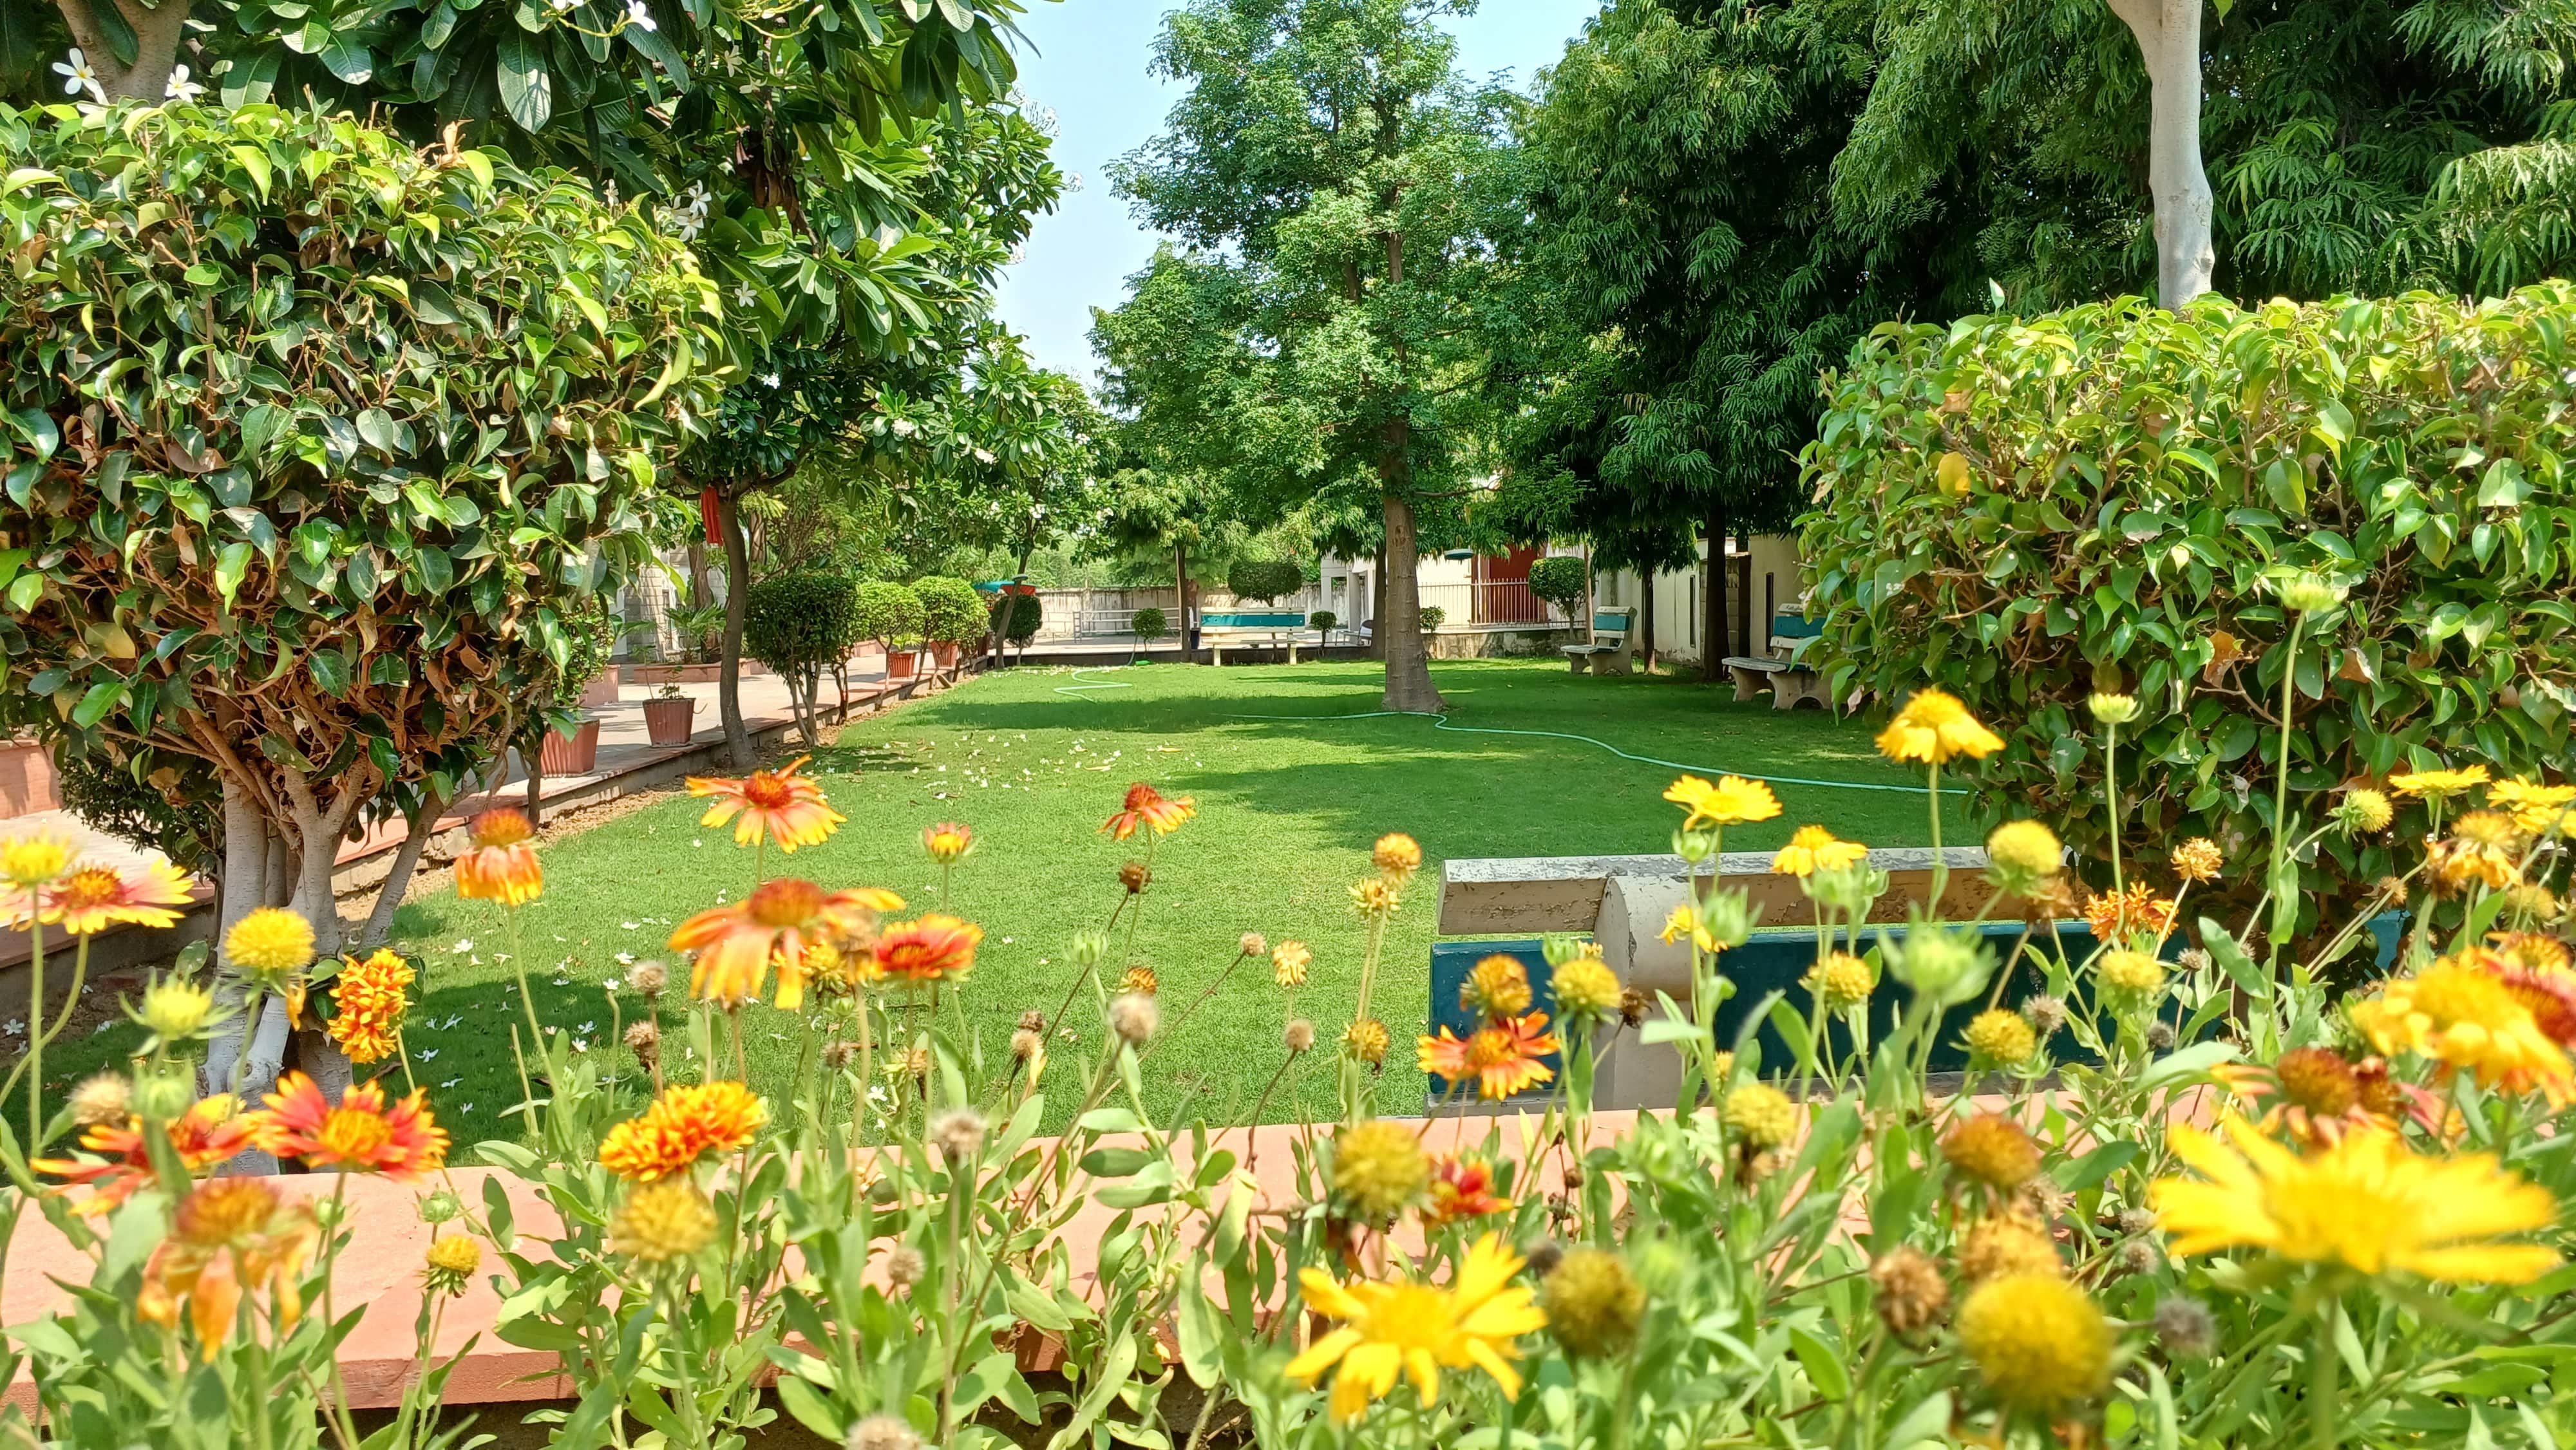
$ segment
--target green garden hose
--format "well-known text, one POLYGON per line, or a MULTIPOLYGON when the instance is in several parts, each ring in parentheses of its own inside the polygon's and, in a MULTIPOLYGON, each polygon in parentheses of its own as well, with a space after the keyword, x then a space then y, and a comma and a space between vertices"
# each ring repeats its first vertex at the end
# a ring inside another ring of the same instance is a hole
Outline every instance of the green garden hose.
MULTIPOLYGON (((1304 722, 1359 720, 1397 716, 1427 717, 1442 732, 1558 739, 1592 745, 1625 760, 1707 775, 1732 774, 1773 784, 1916 794, 1922 787, 1796 777, 1656 758, 1631 753, 1596 738, 1568 732, 1461 726, 1450 723, 1445 712, 1380 711, 1332 715, 1229 714, 1224 718, 1267 721, 1304 722)), ((1088 700, 1088 691, 1134 688, 1124 682, 1095 682, 1055 688, 1054 692, 1088 700)), ((1944 787, 1942 794, 1966 796, 1973 792, 1955 787, 1944 787)), ((1120 667, 1089 667, 1073 671, 1076 679, 1095 670, 1120 667)))

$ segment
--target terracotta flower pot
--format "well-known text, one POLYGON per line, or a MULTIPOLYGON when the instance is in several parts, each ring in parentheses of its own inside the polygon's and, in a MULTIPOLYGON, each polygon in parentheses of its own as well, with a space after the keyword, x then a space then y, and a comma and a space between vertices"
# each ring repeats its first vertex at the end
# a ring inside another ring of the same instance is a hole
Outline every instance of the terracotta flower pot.
POLYGON ((902 680, 914 678, 918 668, 918 651, 907 648, 889 650, 887 657, 888 679, 893 680, 902 680))
POLYGON ((693 735, 693 718, 697 700, 684 695, 676 697, 653 697, 643 701, 644 714, 650 743, 657 746, 685 745, 693 735))
POLYGON ((548 776, 570 776, 587 775, 596 769, 601 722, 595 716, 583 720, 572 735, 550 731, 543 740, 540 753, 540 767, 548 776))
POLYGON ((957 662, 960 647, 956 641, 938 641, 932 647, 934 660, 938 668, 945 670, 954 668, 957 662))
POLYGON ((620 666, 610 665, 586 686, 580 700, 580 705, 586 709, 618 703, 620 698, 620 666))

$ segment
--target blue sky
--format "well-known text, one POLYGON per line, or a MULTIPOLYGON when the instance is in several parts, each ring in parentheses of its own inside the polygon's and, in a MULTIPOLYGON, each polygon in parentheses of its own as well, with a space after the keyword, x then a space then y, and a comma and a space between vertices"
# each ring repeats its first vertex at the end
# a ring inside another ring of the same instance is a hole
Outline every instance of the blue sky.
MULTIPOLYGON (((1139 225, 1105 182, 1108 163, 1149 140, 1159 129, 1179 91, 1147 72, 1151 45, 1171 4, 1164 0, 1033 0, 1021 26, 1035 50, 1021 53, 1021 86, 1034 104, 1055 109, 1061 128, 1054 151, 1059 167, 1085 177, 1084 189, 1038 222, 1022 263, 1009 270, 1000 290, 999 315, 1027 337, 1037 362, 1091 381, 1097 366, 1087 337, 1092 306, 1114 306, 1124 297, 1124 279, 1149 261, 1156 238, 1139 225)), ((1567 42, 1598 9, 1598 0, 1485 0, 1475 15, 1446 22, 1460 40, 1459 67, 1474 78, 1507 71, 1509 83, 1527 90, 1537 70, 1555 62, 1567 42)))

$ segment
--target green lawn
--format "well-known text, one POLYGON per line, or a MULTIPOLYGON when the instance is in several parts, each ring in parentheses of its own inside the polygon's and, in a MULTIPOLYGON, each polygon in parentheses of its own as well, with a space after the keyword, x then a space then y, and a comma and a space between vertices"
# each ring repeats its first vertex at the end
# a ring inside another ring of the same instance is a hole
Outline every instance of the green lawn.
MULTIPOLYGON (((1163 842, 1137 946, 1160 973, 1167 1022, 1216 979, 1247 929, 1310 943, 1316 963, 1296 1006, 1331 1039, 1350 1014, 1364 936, 1347 898, 1377 835, 1401 829, 1422 841, 1427 869, 1392 927, 1377 1005, 1398 1040, 1378 1101, 1393 1112, 1423 1101, 1408 1036, 1420 1029, 1442 858, 1665 851, 1679 814, 1659 794, 1677 772, 1568 739, 1439 731, 1428 718, 1324 719, 1378 708, 1376 666, 1202 667, 1159 665, 1103 671, 1012 670, 851 726, 811 767, 848 823, 828 844, 770 864, 831 886, 880 885, 934 906, 938 879, 917 844, 922 826, 951 818, 974 826, 980 847, 956 872, 954 907, 989 933, 965 1001, 994 1053, 1021 1011, 1054 1008, 1071 980, 1066 947, 1075 932, 1100 925, 1118 900, 1117 866, 1139 850, 1098 833, 1131 780, 1197 799, 1199 817, 1163 842)), ((545 843, 548 895, 524 914, 523 931, 541 1014, 601 1052, 615 1045, 604 985, 632 958, 659 956, 673 922, 752 885, 753 858, 723 831, 698 828, 700 803, 678 796, 545 843)), ((1690 681, 1572 677, 1560 663, 1485 661, 1434 666, 1456 726, 1588 734, 1628 752, 1697 768, 1896 784, 1908 778, 1876 758, 1865 729, 1808 710, 1785 716, 1690 681)), ((442 893, 408 902, 397 921, 401 946, 428 961, 410 1039, 415 1071, 461 1143, 512 1131, 499 1113, 518 1097, 506 1024, 517 1018, 498 911, 442 893)), ((1285 1002, 1265 970, 1247 965, 1154 1061, 1146 1082, 1163 1109, 1194 1093, 1213 1117, 1244 1109, 1278 1061, 1285 1002)), ((1877 845, 1926 840, 1921 796, 1779 784, 1784 816, 1728 835, 1730 850, 1774 847, 1807 821, 1877 845)), ((769 1008, 751 1009, 754 1078, 772 1083, 793 1068, 791 1025, 769 1008)), ((126 1039, 120 1027, 60 1054, 67 1082, 126 1039)), ((1332 1074, 1318 1052, 1302 1084, 1306 1107, 1328 1111, 1332 1074)), ((1073 1020, 1089 1040, 1097 1018, 1077 1011, 1073 1020)), ((1284 1092, 1268 1116, 1294 1116, 1284 1092)))

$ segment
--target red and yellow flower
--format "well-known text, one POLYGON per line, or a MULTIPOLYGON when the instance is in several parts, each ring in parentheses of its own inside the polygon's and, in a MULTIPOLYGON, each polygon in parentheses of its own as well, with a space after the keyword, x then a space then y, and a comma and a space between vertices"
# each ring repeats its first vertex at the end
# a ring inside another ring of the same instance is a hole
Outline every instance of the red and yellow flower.
POLYGON ((2515 1091, 2543 1090, 2553 1101, 2564 1101, 2576 1087, 2576 1071, 2560 1044, 2553 1040, 2519 990, 2542 985, 2538 974, 2525 973, 2491 950, 2476 948, 2438 959, 2415 974, 2390 980, 2377 995, 2351 1005, 2347 1012, 2353 1024, 2382 1055, 2412 1052, 2441 1064, 2442 1073, 2472 1072, 2483 1086, 2515 1091))
POLYGON ((691 795, 715 798, 699 824, 716 828, 733 819, 737 845, 750 845, 774 839, 784 853, 825 841, 847 818, 830 808, 818 783, 797 773, 810 757, 800 757, 778 771, 757 770, 742 779, 691 777, 686 781, 691 795))
POLYGON ((981 927, 951 915, 930 912, 917 920, 890 925, 878 937, 873 953, 878 972, 883 980, 917 986, 954 980, 969 972, 984 934, 981 927))
POLYGON ((1435 1160, 1428 1192, 1429 1196, 1420 1213, 1428 1225, 1442 1226, 1509 1210, 1512 1201, 1495 1193, 1493 1166, 1479 1155, 1464 1153, 1444 1154, 1435 1160))
POLYGON ((530 840, 535 832, 527 817, 517 809, 501 808, 478 813, 469 824, 470 848, 456 860, 454 870, 458 893, 464 899, 493 900, 511 908, 539 898, 543 889, 543 870, 530 840))
POLYGON ((2121 892, 2095 893, 2087 898, 2083 911, 2097 942, 2107 946, 2127 945, 2146 937, 2160 944, 2172 928, 2177 902, 2159 895, 2142 883, 2121 892))
POLYGON ((768 1122, 767 1106, 747 1085, 730 1079, 697 1084, 675 1084, 664 1089, 640 1116, 614 1125, 602 1140, 598 1159, 606 1169, 629 1182, 647 1183, 686 1172, 706 1155, 732 1152, 748 1144, 768 1122))
MULTIPOLYGON (((66 1180, 66 1187, 89 1185, 96 1191, 78 1206, 83 1214, 106 1214, 155 1180, 143 1121, 135 1116, 122 1125, 101 1125, 87 1130, 79 1146, 96 1159, 36 1159, 28 1165, 38 1173, 66 1180)), ((238 1112, 238 1100, 231 1094, 216 1094, 200 1100, 167 1127, 171 1144, 183 1167, 192 1174, 213 1167, 254 1146, 258 1124, 256 1117, 238 1112)))
POLYGON ((388 949, 379 949, 365 958, 349 958, 332 983, 335 1012, 326 1029, 331 1039, 352 1062, 363 1065, 380 1061, 400 1051, 399 1033, 409 1006, 407 991, 417 975, 406 959, 388 949))
POLYGON ((1128 787, 1121 810, 1104 823, 1101 829, 1121 842, 1148 828, 1155 837, 1170 834, 1195 815, 1194 799, 1188 797, 1166 798, 1147 783, 1137 782, 1128 787))
POLYGON ((933 863, 944 867, 951 866, 972 852, 976 841, 971 828, 961 823, 943 822, 926 827, 922 835, 923 848, 933 863))
MULTIPOLYGON (((80 864, 42 891, 40 917, 47 925, 59 925, 70 935, 92 935, 115 925, 130 924, 159 929, 174 925, 189 902, 193 881, 166 861, 155 858, 139 868, 122 869, 98 864, 80 864)), ((22 912, 16 925, 24 927, 26 915, 22 912)))
POLYGON ((213 1179, 194 1189, 178 1208, 172 1234, 152 1252, 134 1305, 145 1320, 175 1332, 183 1304, 205 1360, 211 1362, 233 1331, 244 1294, 269 1293, 272 1320, 280 1330, 291 1329, 300 1316, 297 1280, 320 1242, 319 1226, 308 1202, 291 1201, 262 1178, 236 1176, 213 1179))
POLYGON ((416 1091, 388 1106, 383 1086, 371 1082, 347 1088, 337 1106, 329 1105, 317 1083, 301 1072, 290 1071, 280 1079, 278 1090, 266 1096, 267 1112, 255 1115, 259 1146, 279 1156, 301 1158, 311 1167, 378 1173, 399 1181, 410 1181, 442 1166, 450 1139, 425 1106, 425 1092, 416 1091))
POLYGON ((1548 1015, 1540 1011, 1517 1017, 1496 1019, 1461 1040, 1444 1025, 1437 1036, 1422 1036, 1417 1040, 1419 1069, 1458 1083, 1474 1080, 1481 1099, 1499 1100, 1553 1079, 1554 1071, 1539 1059, 1558 1050, 1558 1041, 1547 1031, 1548 1015))
POLYGON ((874 887, 828 892, 810 881, 783 877, 763 883, 741 902, 708 909, 684 921, 668 940, 671 949, 694 952, 691 988, 694 997, 731 1009, 757 997, 773 962, 779 971, 775 1006, 792 1011, 801 1006, 810 946, 865 938, 874 928, 878 913, 901 908, 902 898, 874 887))

